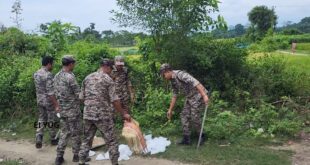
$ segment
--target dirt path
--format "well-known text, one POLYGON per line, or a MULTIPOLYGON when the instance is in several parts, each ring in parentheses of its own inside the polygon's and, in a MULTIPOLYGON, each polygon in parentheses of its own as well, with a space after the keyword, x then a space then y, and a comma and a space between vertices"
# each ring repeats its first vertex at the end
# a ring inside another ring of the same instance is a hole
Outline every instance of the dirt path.
MULTIPOLYGON (((54 162, 56 155, 56 146, 45 145, 40 149, 36 149, 34 144, 33 144, 28 141, 7 141, 0 138, 0 159, 12 159, 16 160, 17 159, 21 161, 25 161, 32 165, 50 165, 54 164, 54 162)), ((185 164, 177 162, 162 159, 148 158, 135 157, 131 157, 131 159, 127 161, 121 161, 120 164, 125 165, 181 165, 185 165, 185 164)), ((65 165, 70 165, 74 164, 76 165, 79 163, 74 163, 70 160, 72 160, 72 155, 71 148, 67 148, 65 155, 65 165)), ((98 155, 100 151, 97 151, 95 156, 92 157, 91 165, 100 165, 104 164, 107 165, 111 164, 110 161, 96 161, 95 159, 96 155, 98 155)))
POLYGON ((281 50, 277 50, 279 51, 275 51, 277 52, 285 54, 295 55, 302 56, 309 56, 309 54, 301 53, 292 53, 288 51, 281 50))
POLYGON ((310 165, 310 134, 303 134, 301 138, 301 141, 298 142, 288 141, 288 143, 282 146, 270 147, 271 148, 277 150, 289 150, 294 152, 295 153, 292 159, 292 164, 295 165, 310 165))
MULTIPOLYGON (((50 165, 54 164, 56 153, 56 146, 45 145, 39 150, 35 148, 34 144, 29 142, 25 140, 21 141, 7 141, 0 138, 0 159, 10 159, 23 161, 27 162, 32 165, 50 165)), ((286 144, 282 146, 274 146, 269 148, 277 150, 290 150, 295 153, 292 159, 293 160, 292 165, 309 165, 310 159, 310 134, 304 136, 300 142, 294 142, 290 141, 286 144)), ((131 157, 131 160, 119 162, 120 164, 125 165, 180 165, 186 165, 183 163, 177 162, 161 159, 153 158, 131 157)), ((78 164, 71 162, 72 156, 71 148, 67 148, 65 155, 65 165, 69 165, 78 164)), ((96 155, 92 157, 91 165, 100 165, 104 164, 109 165, 111 161, 95 161, 95 156, 102 152, 96 150, 96 155)))

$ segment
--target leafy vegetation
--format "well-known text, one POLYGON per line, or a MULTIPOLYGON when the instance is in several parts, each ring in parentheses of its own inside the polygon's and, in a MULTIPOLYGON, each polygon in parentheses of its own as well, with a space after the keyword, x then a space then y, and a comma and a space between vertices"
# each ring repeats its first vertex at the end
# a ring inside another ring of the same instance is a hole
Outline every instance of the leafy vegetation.
POLYGON ((41 25, 41 34, 27 34, 16 28, 1 28, 0 35, 0 117, 1 129, 8 132, 0 135, 12 138, 11 131, 26 137, 34 136, 34 131, 31 126, 35 119, 36 111, 35 93, 32 75, 40 66, 40 58, 48 54, 55 57, 54 74, 60 69, 60 60, 63 54, 73 54, 78 62, 74 71, 79 83, 90 73, 98 69, 100 59, 104 57, 112 58, 116 55, 124 55, 136 93, 136 101, 132 108, 133 116, 140 124, 144 132, 167 136, 175 141, 176 136, 181 134, 179 114, 182 110, 184 98, 178 100, 174 115, 171 121, 167 121, 166 114, 171 96, 171 90, 169 84, 160 77, 158 70, 161 63, 168 62, 176 69, 186 70, 196 78, 208 89, 212 89, 212 93, 205 130, 210 141, 198 154, 194 147, 177 147, 173 144, 167 152, 160 157, 204 164, 228 164, 237 159, 237 164, 290 164, 289 157, 291 153, 281 151, 275 152, 268 149, 252 147, 257 144, 246 144, 245 139, 263 139, 267 140, 282 137, 288 138, 295 137, 303 129, 309 126, 310 115, 309 111, 310 79, 310 56, 295 56, 274 51, 278 50, 285 51, 290 50, 290 46, 293 40, 297 42, 297 53, 309 54, 309 47, 310 38, 309 34, 300 34, 296 31, 280 34, 273 31, 277 18, 273 9, 262 7, 253 9, 249 14, 252 24, 246 36, 246 28, 239 24, 232 30, 225 31, 226 26, 225 22, 221 16, 214 20, 210 16, 213 12, 218 10, 218 1, 164 1, 156 2, 144 0, 140 1, 117 1, 122 11, 114 11, 115 17, 123 25, 135 25, 151 33, 147 35, 140 33, 130 33, 126 31, 113 32, 108 30, 101 33, 95 29, 95 24, 91 23, 89 27, 83 30, 69 23, 55 21, 41 25), (257 19, 266 16, 267 24, 263 24, 257 19), (210 34, 204 30, 219 27, 210 34), (222 148, 216 144, 233 144, 222 148), (23 124, 29 126, 22 129, 23 124), (234 37, 230 39, 217 39, 234 37))

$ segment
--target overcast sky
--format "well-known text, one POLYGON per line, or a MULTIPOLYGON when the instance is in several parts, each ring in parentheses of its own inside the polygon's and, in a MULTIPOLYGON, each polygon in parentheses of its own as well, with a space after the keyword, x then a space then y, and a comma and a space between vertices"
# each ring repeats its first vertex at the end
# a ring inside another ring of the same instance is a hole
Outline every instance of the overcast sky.
MULTIPOLYGON (((120 30, 117 24, 113 24, 110 19, 113 15, 109 12, 113 9, 117 9, 116 0, 22 0, 22 16, 23 20, 22 25, 22 29, 29 32, 37 30, 39 24, 49 22, 55 20, 60 20, 64 22, 70 22, 74 25, 80 26, 83 29, 89 26, 89 22, 95 22, 97 30, 106 30, 110 29, 115 30, 120 30)), ((247 14, 254 6, 263 5, 270 7, 274 6, 276 13, 279 17, 278 22, 279 26, 288 21, 298 22, 303 18, 310 15, 310 0, 221 0, 220 9, 220 14, 223 15, 229 26, 230 25, 234 25, 240 23, 245 25, 248 24, 247 14)), ((11 26, 13 25, 11 17, 12 15, 11 10, 14 0, 0 0, 0 24, 4 24, 6 26, 11 26)))

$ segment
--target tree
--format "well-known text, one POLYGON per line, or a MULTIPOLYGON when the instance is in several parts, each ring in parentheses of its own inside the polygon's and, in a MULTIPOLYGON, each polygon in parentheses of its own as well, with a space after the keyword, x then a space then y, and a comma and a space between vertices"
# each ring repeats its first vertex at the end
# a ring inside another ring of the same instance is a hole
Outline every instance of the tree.
POLYGON ((95 41, 99 41, 101 40, 101 36, 100 31, 99 33, 96 29, 95 31, 95 23, 90 23, 90 26, 85 29, 82 34, 83 38, 88 40, 95 41))
POLYGON ((164 35, 176 34, 180 39, 185 37, 193 32, 210 30, 208 29, 211 28, 222 27, 226 28, 226 25, 222 16, 218 15, 216 20, 211 17, 210 14, 219 11, 218 4, 219 2, 216 0, 191 0, 193 1, 185 0, 163 0, 159 1, 149 0, 139 0, 135 1, 129 0, 117 0, 117 5, 120 7, 121 11, 111 11, 114 13, 114 17, 112 20, 116 22, 125 27, 129 26, 141 28, 150 32, 157 47, 164 35))
POLYGON ((21 17, 21 12, 22 10, 21 5, 21 1, 19 0, 15 0, 15 1, 12 7, 11 13, 15 14, 14 15, 14 16, 10 18, 13 19, 13 23, 15 23, 17 28, 21 28, 21 22, 23 19, 21 17))
POLYGON ((303 32, 308 33, 310 33, 310 17, 306 17, 302 19, 299 24, 298 29, 303 32))
POLYGON ((241 24, 237 24, 235 27, 234 31, 235 31, 236 36, 243 36, 241 35, 245 34, 246 31, 243 25, 241 24))
POLYGON ((51 49, 52 49, 50 53, 53 54, 66 49, 68 43, 68 39, 73 35, 77 33, 78 29, 78 28, 74 26, 70 23, 63 23, 60 21, 53 21, 53 22, 40 25, 40 31, 51 41, 52 45, 51 49))
MULTIPOLYGON (((150 0, 117 0, 117 4, 121 10, 119 11, 111 11, 115 14, 112 20, 125 27, 129 26, 142 29, 149 33, 153 43, 142 45, 151 45, 151 51, 150 56, 144 55, 144 59, 155 58, 158 60, 168 62, 177 67, 188 65, 186 60, 191 53, 190 40, 192 35, 198 32, 205 32, 211 29, 220 28, 227 28, 226 24, 223 17, 219 15, 214 19, 214 13, 219 12, 218 0, 156 0, 158 1, 150 0)), ((149 65, 155 66, 154 63, 149 65)), ((149 50, 146 47, 145 50, 149 50)), ((158 72, 154 70, 154 72, 158 72)))
POLYGON ((251 28, 253 29, 249 30, 256 33, 257 34, 252 34, 252 36, 256 36, 259 38, 255 38, 255 40, 259 40, 263 38, 269 29, 275 29, 277 22, 277 17, 275 13, 274 8, 270 9, 266 6, 255 6, 248 14, 249 20, 251 23, 251 28))

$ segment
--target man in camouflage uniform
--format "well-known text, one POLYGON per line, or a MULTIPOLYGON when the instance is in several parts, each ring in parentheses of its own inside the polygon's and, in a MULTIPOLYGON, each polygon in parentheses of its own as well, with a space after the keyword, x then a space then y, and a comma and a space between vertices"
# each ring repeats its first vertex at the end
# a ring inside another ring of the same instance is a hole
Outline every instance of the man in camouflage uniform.
POLYGON ((71 56, 67 55, 62 58, 62 63, 63 67, 61 71, 56 74, 54 78, 54 84, 55 94, 58 101, 60 105, 60 112, 61 130, 59 142, 57 148, 57 155, 56 159, 55 164, 58 165, 62 164, 64 160, 63 157, 66 147, 68 139, 71 135, 72 145, 72 151, 74 155, 72 162, 78 162, 79 160, 78 153, 80 149, 81 141, 80 136, 82 133, 82 128, 81 117, 79 96, 80 90, 79 86, 75 78, 75 76, 72 72, 74 68, 75 64, 75 59, 71 56))
MULTIPOLYGON (((54 59, 49 56, 47 56, 42 58, 42 67, 36 72, 35 72, 33 76, 36 90, 37 102, 39 112, 39 116, 37 128, 36 133, 36 148, 40 148, 42 147, 43 135, 44 128, 46 125, 55 124, 56 120, 56 113, 55 109, 58 110, 59 106, 54 95, 53 86, 53 73, 52 75, 51 71, 53 68, 53 63, 54 59)), ((56 131, 54 127, 53 127, 49 129, 49 133, 52 145, 57 145, 59 139, 55 139, 56 133, 56 131)))
MULTIPOLYGON (((173 96, 171 100, 169 110, 168 108, 167 116, 170 121, 173 109, 177 100, 177 96, 180 92, 186 96, 184 107, 181 113, 181 121, 183 129, 183 140, 178 144, 186 145, 190 145, 190 122, 192 122, 196 132, 199 133, 201 128, 202 120, 202 113, 205 106, 208 102, 207 90, 203 87, 201 83, 189 74, 184 71, 176 70, 172 70, 169 64, 162 64, 160 68, 160 72, 163 77, 171 82, 173 92, 173 96)), ((205 140, 205 134, 202 134, 201 144, 203 144, 205 140)))
POLYGON ((103 59, 101 63, 100 69, 96 72, 92 73, 86 77, 82 84, 80 99, 84 101, 84 105, 85 105, 83 114, 84 128, 84 137, 81 149, 79 154, 80 160, 80 165, 85 165, 85 158, 87 158, 91 146, 91 141, 92 141, 97 129, 100 131, 105 141, 109 148, 109 154, 112 164, 113 165, 117 165, 119 155, 117 138, 115 134, 115 129, 113 117, 115 112, 114 108, 118 111, 123 115, 123 119, 130 120, 130 116, 122 109, 119 98, 116 94, 115 89, 115 84, 109 75, 112 70, 113 62, 108 59, 103 59), (112 106, 113 103, 114 109, 112 106))
POLYGON ((128 71, 127 67, 124 66, 124 60, 123 56, 116 56, 115 59, 115 64, 112 71, 111 76, 114 81, 116 84, 116 93, 120 99, 121 100, 122 108, 127 110, 130 111, 129 107, 130 101, 131 98, 131 103, 133 103, 135 98, 134 93, 131 82, 129 78, 128 71))

